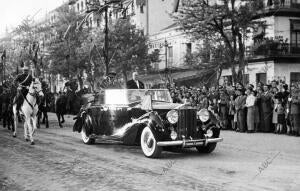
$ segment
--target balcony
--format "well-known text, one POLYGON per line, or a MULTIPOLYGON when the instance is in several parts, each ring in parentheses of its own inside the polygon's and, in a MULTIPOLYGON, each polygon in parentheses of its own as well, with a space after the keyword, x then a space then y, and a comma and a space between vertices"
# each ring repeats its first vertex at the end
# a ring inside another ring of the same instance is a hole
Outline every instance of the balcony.
POLYGON ((287 9, 292 8, 296 8, 300 9, 300 4, 298 0, 282 0, 284 1, 280 0, 263 0, 262 3, 264 8, 267 9, 275 9, 284 8, 282 9, 286 8, 287 9))
POLYGON ((274 57, 272 58, 279 57, 300 57, 300 45, 286 43, 284 42, 266 42, 264 43, 256 44, 252 46, 247 47, 246 50, 246 57, 249 59, 267 58, 274 57))
POLYGON ((69 4, 68 2, 69 5, 73 5, 79 0, 69 0, 69 4))
POLYGON ((258 6, 259 7, 257 13, 257 15, 253 18, 255 19, 256 18, 268 16, 294 16, 299 17, 300 3, 300 1, 298 0, 257 0, 256 3, 256 10, 258 6))

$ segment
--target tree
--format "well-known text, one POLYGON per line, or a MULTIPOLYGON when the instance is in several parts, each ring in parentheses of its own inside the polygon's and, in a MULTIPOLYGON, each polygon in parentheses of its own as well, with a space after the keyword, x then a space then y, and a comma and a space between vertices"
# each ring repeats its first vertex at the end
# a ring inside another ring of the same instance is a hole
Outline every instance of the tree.
POLYGON ((224 45, 218 40, 204 40, 202 44, 197 47, 196 51, 193 52, 186 55, 185 60, 186 64, 198 70, 204 70, 208 73, 212 73, 214 74, 212 75, 217 77, 215 86, 216 84, 217 86, 223 69, 226 65, 226 54, 224 45), (214 75, 217 74, 219 75, 214 75))
POLYGON ((259 4, 254 0, 221 0, 219 4, 206 0, 183 0, 182 5, 178 12, 174 14, 174 18, 180 25, 183 31, 197 40, 203 40, 214 41, 214 39, 219 39, 224 46, 227 56, 226 60, 231 67, 233 77, 234 81, 242 81, 242 78, 245 65, 245 48, 244 42, 247 37, 246 30, 253 26, 254 22, 252 19, 256 11, 256 8, 259 4), (237 65, 237 72, 236 68, 237 65))
POLYGON ((14 31, 14 33, 18 38, 17 37, 16 42, 20 47, 19 53, 20 55, 20 62, 24 64, 24 61, 31 60, 33 63, 35 69, 35 73, 38 77, 39 75, 39 64, 38 66, 39 59, 38 61, 39 56, 38 54, 40 49, 40 45, 39 42, 40 34, 46 29, 42 26, 36 26, 34 22, 33 18, 27 17, 22 22, 14 31))
POLYGON ((77 21, 80 21, 82 18, 76 14, 74 10, 69 10, 67 6, 65 8, 64 6, 57 10, 58 18, 56 22, 51 26, 52 30, 52 39, 49 48, 50 55, 48 59, 52 60, 52 65, 49 71, 54 74, 60 74, 69 80, 76 77, 78 79, 81 89, 83 86, 83 78, 82 80, 84 70, 87 68, 87 64, 86 64, 88 60, 89 50, 85 45, 88 35, 89 28, 82 28, 81 31, 77 31, 77 21))
POLYGON ((127 81, 127 77, 128 73, 134 70, 143 71, 150 69, 151 60, 155 59, 155 56, 148 54, 147 38, 143 34, 142 30, 136 28, 136 26, 131 23, 130 18, 125 19, 120 19, 116 20, 115 24, 113 25, 109 35, 110 44, 109 51, 110 53, 111 67, 115 68, 117 73, 122 73, 125 81, 127 81))

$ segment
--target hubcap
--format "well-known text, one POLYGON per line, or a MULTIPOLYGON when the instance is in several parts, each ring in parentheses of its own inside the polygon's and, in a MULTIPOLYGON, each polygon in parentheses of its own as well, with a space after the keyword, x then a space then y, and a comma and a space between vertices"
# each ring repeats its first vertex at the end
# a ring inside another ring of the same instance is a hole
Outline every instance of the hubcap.
POLYGON ((88 142, 89 138, 86 134, 86 132, 85 128, 82 128, 82 134, 81 132, 82 138, 85 143, 88 142))
POLYGON ((144 147, 145 152, 150 153, 152 153, 154 149, 154 138, 151 132, 147 131, 148 132, 145 132, 143 143, 143 149, 144 147))

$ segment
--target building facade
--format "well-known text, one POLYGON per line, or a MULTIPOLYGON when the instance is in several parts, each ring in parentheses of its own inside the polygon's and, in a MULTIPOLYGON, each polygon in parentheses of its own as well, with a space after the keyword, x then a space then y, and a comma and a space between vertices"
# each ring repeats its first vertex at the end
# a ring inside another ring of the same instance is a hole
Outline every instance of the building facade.
MULTIPOLYGON (((259 27, 249 35, 250 39, 246 41, 246 65, 244 74, 245 83, 249 83, 255 85, 259 82, 266 84, 271 82, 272 80, 283 81, 288 84, 295 82, 300 81, 300 0, 273 1, 263 0, 263 6, 261 10, 259 10, 255 21, 259 21, 264 24, 259 27)), ((227 78, 230 82, 232 78, 231 69, 225 69, 222 73, 221 83, 227 78)))

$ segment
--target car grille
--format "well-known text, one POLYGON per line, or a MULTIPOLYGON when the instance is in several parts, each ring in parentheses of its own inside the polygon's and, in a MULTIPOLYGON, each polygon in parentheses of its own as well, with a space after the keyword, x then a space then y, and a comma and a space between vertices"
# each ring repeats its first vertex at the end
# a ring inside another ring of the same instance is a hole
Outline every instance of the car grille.
POLYGON ((186 138, 191 138, 189 137, 195 138, 197 137, 196 124, 197 126, 196 115, 196 110, 194 109, 180 109, 182 110, 178 110, 179 117, 178 121, 177 130, 178 137, 180 137, 181 138, 183 134, 186 138))

